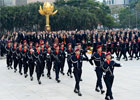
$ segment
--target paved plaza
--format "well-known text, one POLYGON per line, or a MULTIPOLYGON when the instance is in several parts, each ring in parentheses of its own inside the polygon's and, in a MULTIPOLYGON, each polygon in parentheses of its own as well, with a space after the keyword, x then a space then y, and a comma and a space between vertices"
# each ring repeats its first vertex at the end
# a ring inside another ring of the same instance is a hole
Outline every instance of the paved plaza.
MULTIPOLYGON (((75 82, 73 77, 72 80, 70 77, 61 75, 60 76, 61 83, 57 83, 55 80, 55 74, 52 70, 52 78, 51 80, 47 78, 47 77, 45 73, 45 77, 41 77, 42 84, 38 86, 38 83, 36 79, 36 73, 34 73, 34 81, 30 81, 30 78, 28 77, 25 79, 23 75, 21 77, 18 72, 16 73, 15 74, 13 70, 8 70, 6 66, 6 60, 4 59, 0 59, 0 100, 104 100, 105 95, 101 95, 100 93, 95 92, 96 76, 96 75, 94 71, 94 67, 89 64, 89 62, 84 62, 83 65, 83 71, 82 78, 84 80, 80 83, 81 87, 81 92, 84 96, 80 97, 78 95, 73 92, 75 82)), ((134 59, 133 61, 127 61, 121 60, 119 63, 123 64, 123 67, 119 68, 115 68, 115 78, 113 86, 113 91, 114 99, 117 100, 140 100, 140 60, 138 60, 138 61, 134 59)), ((68 68, 66 63, 65 66, 65 72, 66 74, 68 68)), ((103 80, 104 89, 106 90, 106 89, 105 85, 103 80)), ((45 72, 46 74, 46 69, 45 68, 45 72)))

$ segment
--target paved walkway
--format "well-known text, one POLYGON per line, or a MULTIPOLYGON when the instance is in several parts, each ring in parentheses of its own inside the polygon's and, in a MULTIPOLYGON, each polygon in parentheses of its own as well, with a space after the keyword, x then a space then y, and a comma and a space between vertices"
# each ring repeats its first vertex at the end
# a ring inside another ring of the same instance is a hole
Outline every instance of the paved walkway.
MULTIPOLYGON (((94 71, 94 67, 89 64, 88 62, 84 62, 83 65, 83 72, 82 76, 83 82, 81 82, 81 92, 84 96, 80 97, 73 92, 74 85, 75 83, 74 78, 70 78, 65 75, 65 76, 60 75, 61 83, 56 83, 55 79, 55 75, 53 71, 52 74, 52 78, 51 80, 46 77, 46 76, 42 78, 41 77, 42 85, 38 85, 36 78, 36 74, 34 74, 34 81, 30 81, 29 77, 26 79, 22 76, 19 75, 19 73, 14 73, 14 71, 12 70, 7 70, 6 63, 5 59, 0 59, 0 100, 104 100, 104 95, 101 95, 101 94, 94 91, 95 86, 96 82, 96 76, 94 71)), ((115 69, 115 80, 113 86, 113 93, 115 100, 140 100, 140 59, 139 61, 135 60, 126 62, 122 60, 119 62, 123 64, 123 67, 115 69)), ((67 63, 65 67, 65 72, 67 72, 67 63)), ((106 89, 105 85, 104 85, 104 89, 106 89)), ((103 83, 104 84, 104 80, 103 83)))

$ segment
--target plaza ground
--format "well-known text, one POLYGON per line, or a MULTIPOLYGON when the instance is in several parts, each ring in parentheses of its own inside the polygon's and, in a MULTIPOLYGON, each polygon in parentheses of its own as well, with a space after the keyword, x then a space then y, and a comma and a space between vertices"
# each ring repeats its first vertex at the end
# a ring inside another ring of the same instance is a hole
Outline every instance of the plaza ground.
MULTIPOLYGON (((52 78, 51 80, 47 78, 46 73, 47 73, 45 68, 45 77, 41 77, 42 84, 38 85, 36 78, 36 73, 34 73, 34 81, 30 81, 30 78, 28 77, 25 79, 23 75, 21 77, 18 72, 16 73, 15 74, 13 70, 8 70, 6 66, 6 60, 4 59, 0 59, 0 100, 104 100, 105 95, 101 95, 100 93, 95 92, 96 79, 96 75, 94 70, 94 66, 90 66, 89 62, 84 62, 83 65, 83 72, 82 77, 83 81, 80 83, 81 87, 81 92, 84 96, 80 97, 76 94, 73 91, 75 82, 73 77, 71 80, 71 78, 65 75, 64 76, 60 74, 60 77, 61 83, 57 83, 55 80, 55 74, 52 70, 52 78)), ((135 60, 135 59, 132 61, 127 61, 121 60, 119 63, 123 64, 123 67, 119 68, 115 68, 115 78, 113 86, 113 95, 115 100, 140 100, 140 60, 135 60)), ((68 68, 66 63, 65 66, 65 72, 66 74, 68 68)), ((104 89, 106 90, 103 79, 102 82, 103 80, 104 89)))

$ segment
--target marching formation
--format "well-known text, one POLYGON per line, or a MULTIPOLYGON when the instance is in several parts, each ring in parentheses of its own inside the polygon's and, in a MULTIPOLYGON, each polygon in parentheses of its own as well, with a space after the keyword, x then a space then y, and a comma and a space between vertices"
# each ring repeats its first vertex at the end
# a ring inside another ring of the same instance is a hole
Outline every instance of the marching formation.
POLYGON ((24 77, 27 78, 29 72, 30 80, 33 81, 33 75, 36 71, 36 73, 38 84, 41 84, 41 77, 45 76, 44 70, 47 68, 47 77, 51 80, 51 70, 55 71, 55 78, 56 82, 60 82, 59 74, 65 75, 64 69, 66 61, 68 65, 68 71, 65 73, 71 78, 75 77, 75 85, 74 92, 81 96, 80 87, 80 83, 82 80, 81 76, 82 72, 83 61, 89 61, 93 66, 93 60, 96 67, 95 70, 97 76, 97 80, 96 84, 95 91, 100 92, 104 94, 102 83, 102 76, 103 78, 107 89, 105 99, 108 100, 113 100, 112 87, 113 82, 114 78, 114 67, 120 67, 122 66, 111 59, 113 58, 112 54, 115 54, 117 60, 120 60, 122 56, 127 62, 129 57, 131 61, 135 58, 139 61, 140 53, 140 33, 136 30, 121 30, 115 31, 111 30, 103 31, 94 30, 90 31, 88 30, 84 31, 83 30, 79 31, 67 31, 49 32, 50 33, 43 32, 27 32, 23 31, 15 32, 11 35, 8 32, 7 36, 3 36, 0 42, 1 52, 2 57, 6 52, 6 60, 8 69, 14 69, 15 74, 18 70, 20 75, 24 74, 24 77), (90 59, 87 55, 87 51, 91 51, 89 50, 93 51, 90 59))

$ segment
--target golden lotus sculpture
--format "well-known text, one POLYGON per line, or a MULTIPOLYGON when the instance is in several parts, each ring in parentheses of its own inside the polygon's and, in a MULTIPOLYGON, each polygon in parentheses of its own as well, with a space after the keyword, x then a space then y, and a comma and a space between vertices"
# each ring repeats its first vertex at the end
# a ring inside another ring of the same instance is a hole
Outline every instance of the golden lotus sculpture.
POLYGON ((49 23, 49 17, 50 15, 54 15, 58 12, 56 11, 58 10, 54 11, 54 6, 48 2, 45 2, 43 5, 43 9, 40 5, 39 13, 42 15, 46 16, 46 28, 45 26, 46 31, 50 31, 51 29, 49 23))

